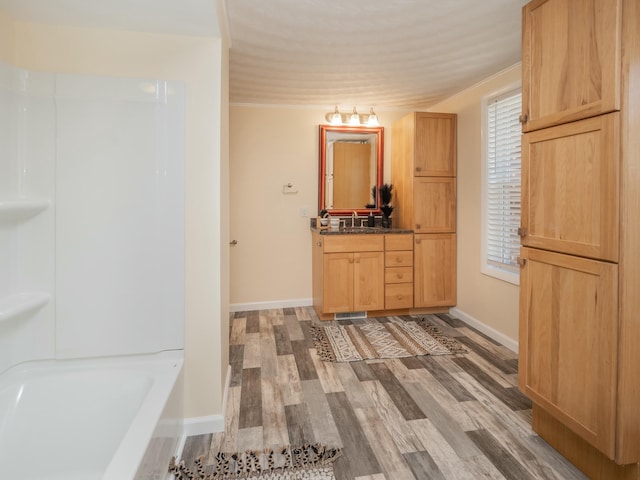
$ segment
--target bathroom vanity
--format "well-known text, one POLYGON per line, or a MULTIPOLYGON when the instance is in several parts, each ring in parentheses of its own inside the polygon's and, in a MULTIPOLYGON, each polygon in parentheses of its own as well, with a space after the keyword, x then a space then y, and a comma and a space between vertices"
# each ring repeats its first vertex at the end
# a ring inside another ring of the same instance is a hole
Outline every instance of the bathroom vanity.
POLYGON ((413 307, 413 233, 409 230, 370 228, 347 228, 334 231, 312 228, 313 296, 313 305, 319 317, 324 320, 334 319, 335 314, 353 313, 359 315, 366 311, 368 316, 395 313, 408 313, 413 307))

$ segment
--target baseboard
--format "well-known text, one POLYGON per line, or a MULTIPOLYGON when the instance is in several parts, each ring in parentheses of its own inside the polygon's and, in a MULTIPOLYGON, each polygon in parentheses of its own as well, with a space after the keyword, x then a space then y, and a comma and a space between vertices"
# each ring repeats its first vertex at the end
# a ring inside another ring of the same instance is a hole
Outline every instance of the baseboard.
POLYGON ((222 432, 224 431, 224 417, 222 414, 198 417, 184 418, 183 429, 184 435, 188 437, 191 436, 222 432))
POLYGON ((501 344, 512 351, 518 354, 519 348, 518 342, 489 326, 472 316, 455 307, 450 309, 450 314, 458 318, 501 344))
POLYGON ((230 304, 230 312, 236 312, 260 310, 265 310, 283 308, 289 308, 311 306, 313 302, 313 298, 301 298, 303 299, 282 300, 259 302, 230 304))
POLYGON ((231 379, 231 365, 228 365, 226 376, 222 402, 222 414, 198 417, 185 418, 183 424, 183 437, 220 432, 224 432, 225 423, 225 419, 224 415, 226 411, 231 379))

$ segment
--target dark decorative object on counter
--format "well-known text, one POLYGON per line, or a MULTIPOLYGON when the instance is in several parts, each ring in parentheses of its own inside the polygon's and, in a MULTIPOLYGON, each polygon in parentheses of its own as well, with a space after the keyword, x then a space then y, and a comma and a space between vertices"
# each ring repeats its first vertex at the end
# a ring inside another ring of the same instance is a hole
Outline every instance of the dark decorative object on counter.
POLYGON ((390 217, 394 207, 390 205, 392 198, 392 194, 393 184, 384 184, 380 186, 379 190, 381 206, 380 208, 382 212, 382 218, 381 223, 384 228, 391 228, 392 221, 390 217))
POLYGON ((369 209, 369 211, 367 221, 367 226, 370 227, 374 227, 375 225, 375 216, 373 215, 373 211, 376 207, 376 186, 373 186, 371 190, 372 198, 373 198, 373 202, 365 205, 365 208, 369 209))

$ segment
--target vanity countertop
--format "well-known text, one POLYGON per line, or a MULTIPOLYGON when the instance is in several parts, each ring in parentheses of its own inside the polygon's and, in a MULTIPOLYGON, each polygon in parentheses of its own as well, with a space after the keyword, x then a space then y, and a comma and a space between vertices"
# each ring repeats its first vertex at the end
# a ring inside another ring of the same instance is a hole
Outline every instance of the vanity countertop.
POLYGON ((320 228, 316 227, 311 227, 311 231, 318 232, 322 235, 338 235, 361 234, 410 234, 414 232, 408 229, 373 227, 342 227, 338 229, 334 229, 323 227, 320 228))

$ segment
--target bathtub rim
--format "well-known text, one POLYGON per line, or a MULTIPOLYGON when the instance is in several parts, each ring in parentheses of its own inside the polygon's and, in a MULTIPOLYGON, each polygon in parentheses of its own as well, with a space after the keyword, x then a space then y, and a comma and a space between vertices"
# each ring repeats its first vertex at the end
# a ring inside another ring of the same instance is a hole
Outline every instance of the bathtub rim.
MULTIPOLYGON (((184 350, 168 350, 162 352, 122 356, 73 359, 45 360, 37 360, 20 363, 11 367, 0 374, 0 389, 44 376, 49 373, 56 374, 87 370, 123 370, 127 373, 135 372, 150 375, 153 383, 145 395, 136 414, 102 474, 102 480, 133 480, 138 472, 147 449, 155 432, 162 414, 184 368, 184 350)), ((183 415, 178 420, 179 422, 178 445, 181 441, 183 426, 183 415)), ((167 467, 171 459, 167 457, 167 467)))

